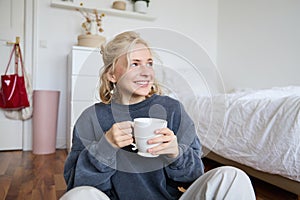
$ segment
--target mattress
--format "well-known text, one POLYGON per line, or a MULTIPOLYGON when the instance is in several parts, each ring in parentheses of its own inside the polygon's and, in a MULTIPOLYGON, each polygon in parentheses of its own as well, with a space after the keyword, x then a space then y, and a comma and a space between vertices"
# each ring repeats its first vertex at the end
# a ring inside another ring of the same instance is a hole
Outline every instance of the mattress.
POLYGON ((203 146, 225 158, 230 159, 258 170, 273 174, 277 174, 293 180, 300 181, 300 87, 294 86, 288 87, 280 87, 262 90, 253 90, 237 91, 232 93, 209 96, 204 96, 198 95, 197 98, 191 98, 186 96, 181 99, 187 110, 195 122, 197 133, 203 146))

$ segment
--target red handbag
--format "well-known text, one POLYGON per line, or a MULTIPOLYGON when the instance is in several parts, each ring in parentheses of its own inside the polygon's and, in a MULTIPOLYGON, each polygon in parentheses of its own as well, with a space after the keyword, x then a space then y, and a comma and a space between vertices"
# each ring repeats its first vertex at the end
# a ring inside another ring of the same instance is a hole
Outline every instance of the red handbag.
POLYGON ((10 58, 4 75, 1 75, 1 79, 0 100, 0 108, 1 108, 9 110, 19 110, 23 108, 28 107, 30 106, 26 90, 24 76, 24 68, 23 64, 21 51, 20 47, 18 43, 17 42, 14 46, 10 56, 10 58), (13 74, 7 75, 7 72, 9 68, 11 61, 12 57, 15 53, 15 73, 13 74), (19 71, 18 66, 19 60, 20 59, 22 76, 19 76, 19 71), (16 52, 18 55, 20 56, 16 56, 16 52))

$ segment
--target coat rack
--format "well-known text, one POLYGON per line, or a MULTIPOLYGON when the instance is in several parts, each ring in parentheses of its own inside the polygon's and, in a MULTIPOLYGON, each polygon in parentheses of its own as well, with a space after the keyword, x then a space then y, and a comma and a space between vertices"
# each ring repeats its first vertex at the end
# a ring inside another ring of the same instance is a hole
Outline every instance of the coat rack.
POLYGON ((12 45, 21 43, 20 42, 20 37, 18 35, 16 38, 16 42, 12 42, 8 41, 7 44, 8 45, 12 45))

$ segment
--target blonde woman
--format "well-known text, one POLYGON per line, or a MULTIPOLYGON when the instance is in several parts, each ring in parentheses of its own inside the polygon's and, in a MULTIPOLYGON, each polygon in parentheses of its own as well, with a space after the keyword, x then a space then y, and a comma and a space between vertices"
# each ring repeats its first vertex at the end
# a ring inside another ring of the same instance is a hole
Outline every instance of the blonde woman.
POLYGON ((196 134, 193 122, 184 109, 180 102, 167 96, 161 96, 159 86, 156 82, 153 66, 153 55, 147 43, 137 33, 129 31, 118 35, 101 49, 104 65, 101 75, 100 96, 102 101, 86 109, 79 118, 74 128, 72 149, 66 161, 64 174, 69 191, 60 199, 128 199, 132 200, 182 199, 256 199, 249 179, 245 173, 232 167, 223 167, 212 170, 204 174, 204 168, 201 159, 202 152, 200 142, 196 134), (160 136, 148 140, 149 145, 159 143, 159 145, 148 149, 148 152, 158 157, 149 158, 138 155, 132 145, 134 141, 132 133, 133 119, 139 117, 150 117, 162 119, 168 121, 168 127, 156 131, 160 136))

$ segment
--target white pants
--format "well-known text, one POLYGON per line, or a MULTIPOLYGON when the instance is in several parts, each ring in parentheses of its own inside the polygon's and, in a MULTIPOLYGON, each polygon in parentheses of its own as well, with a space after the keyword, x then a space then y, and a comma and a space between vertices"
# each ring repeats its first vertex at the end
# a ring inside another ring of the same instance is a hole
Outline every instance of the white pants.
MULTIPOLYGON (((197 179, 184 193, 179 200, 209 200, 213 199, 218 200, 254 200, 256 199, 254 191, 250 180, 248 176, 242 171, 233 167, 225 166, 210 170, 197 179)), ((60 198, 60 200, 80 200, 84 199, 95 200, 109 200, 108 196, 99 190, 95 188, 88 186, 80 186, 82 187, 77 187, 69 191, 60 198)))

